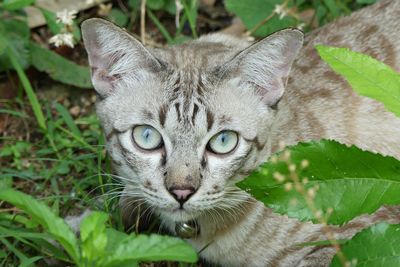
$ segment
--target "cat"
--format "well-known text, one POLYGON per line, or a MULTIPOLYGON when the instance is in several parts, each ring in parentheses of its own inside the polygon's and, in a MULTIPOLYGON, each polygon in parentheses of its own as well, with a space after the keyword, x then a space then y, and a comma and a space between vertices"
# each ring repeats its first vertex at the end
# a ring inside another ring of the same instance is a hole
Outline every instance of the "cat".
POLYGON ((290 145, 309 140, 331 139, 400 159, 400 120, 374 100, 357 95, 343 78, 334 73, 319 57, 314 46, 320 44, 342 47, 369 54, 400 72, 400 19, 400 1, 383 0, 314 31, 306 36, 303 44, 303 33, 295 29, 281 30, 256 43, 221 34, 210 34, 188 43, 164 48, 147 48, 125 31, 102 19, 89 19, 82 23, 82 33, 91 68, 92 82, 98 97, 96 109, 105 133, 108 151, 115 169, 125 186, 121 203, 122 211, 128 219, 137 203, 143 203, 157 214, 172 234, 180 234, 177 226, 189 226, 199 232, 188 234, 188 240, 206 261, 223 266, 328 266, 336 250, 330 246, 294 246, 300 243, 327 239, 325 232, 327 228, 337 239, 350 238, 359 231, 384 219, 391 223, 400 223, 400 207, 383 207, 373 214, 357 217, 342 227, 313 224, 277 214, 235 187, 235 183, 243 178, 279 149, 280 142, 290 145))

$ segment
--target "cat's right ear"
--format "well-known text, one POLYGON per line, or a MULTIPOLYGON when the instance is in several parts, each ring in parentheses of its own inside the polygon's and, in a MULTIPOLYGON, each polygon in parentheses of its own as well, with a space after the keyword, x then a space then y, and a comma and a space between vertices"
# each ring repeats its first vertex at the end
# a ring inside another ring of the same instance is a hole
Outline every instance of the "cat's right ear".
POLYGON ((159 70, 161 66, 160 62, 137 40, 124 30, 103 19, 94 18, 84 21, 81 26, 83 39, 89 59, 89 64, 91 68, 92 82, 95 89, 99 95, 103 98, 111 94, 117 82, 119 81, 143 78, 146 72, 159 70))

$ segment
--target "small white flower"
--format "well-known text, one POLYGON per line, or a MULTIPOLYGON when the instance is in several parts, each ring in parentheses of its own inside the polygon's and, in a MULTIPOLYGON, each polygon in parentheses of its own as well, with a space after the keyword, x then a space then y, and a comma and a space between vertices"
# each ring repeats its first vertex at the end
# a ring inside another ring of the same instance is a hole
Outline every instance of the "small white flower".
POLYGON ((278 15, 279 15, 279 19, 283 19, 287 15, 289 11, 286 6, 287 5, 284 4, 280 5, 275 5, 274 11, 273 12, 278 15))
POLYGON ((56 13, 57 19, 57 23, 63 23, 63 24, 71 26, 73 24, 73 20, 75 19, 78 12, 77 10, 73 10, 69 11, 67 9, 63 9, 65 10, 56 13))
POLYGON ((58 47, 64 45, 68 46, 72 48, 74 47, 74 42, 73 35, 70 33, 60 33, 50 38, 49 41, 50 44, 54 44, 54 46, 58 47))
POLYGON ((86 2, 86 5, 90 6, 88 5, 97 5, 101 3, 101 0, 86 0, 85 4, 86 2))

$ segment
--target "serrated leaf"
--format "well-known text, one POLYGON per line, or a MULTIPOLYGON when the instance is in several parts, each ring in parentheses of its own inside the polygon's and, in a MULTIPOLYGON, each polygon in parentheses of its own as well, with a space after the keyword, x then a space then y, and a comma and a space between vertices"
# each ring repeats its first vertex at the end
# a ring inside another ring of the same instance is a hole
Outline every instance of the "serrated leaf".
POLYGON ((32 217, 32 219, 41 224, 46 231, 56 240, 62 245, 69 255, 75 262, 79 262, 79 257, 78 243, 76 238, 74 234, 67 224, 60 218, 53 213, 48 206, 38 201, 29 195, 23 193, 12 189, 4 189, 0 191, 0 199, 9 203, 19 208, 32 217))
POLYGON ((88 67, 80 66, 73 62, 68 60, 61 56, 32 42, 31 41, 30 45, 32 65, 40 71, 43 71, 49 74, 52 79, 71 85, 83 88, 91 88, 90 72, 88 67))
POLYGON ((0 4, 0 8, 3 8, 10 11, 17 10, 29 5, 30 5, 36 2, 36 0, 5 0, 1 3, 0 4))
MULTIPOLYGON (((356 261, 356 267, 379 267, 383 266, 388 267, 398 267, 400 262, 400 225, 390 225, 386 223, 381 223, 365 230, 359 233, 344 245, 340 248, 347 260, 351 262, 354 258, 356 261)), ((341 262, 337 256, 335 256, 331 265, 333 267, 339 267, 343 266, 341 262)))
MULTIPOLYGON (((246 1, 240 0, 226 0, 225 3, 227 10, 235 14, 240 17, 242 21, 248 30, 251 30, 255 27, 266 18, 270 16, 273 12, 276 5, 282 5, 282 0, 250 0, 246 1)), ((290 17, 285 17, 281 19, 277 16, 275 16, 256 31, 254 33, 255 36, 263 37, 276 31, 291 26, 295 26, 295 20, 290 17)))
POLYGON ((400 117, 400 74, 396 72, 388 66, 381 62, 361 53, 354 52, 346 48, 339 48, 317 45, 316 47, 322 59, 329 64, 332 69, 338 73, 344 76, 355 91, 360 94, 377 100, 383 103, 388 110, 400 117))
MULTIPOLYGON (((359 215, 373 212, 384 204, 400 204, 400 162, 393 158, 364 151, 354 146, 348 147, 333 141, 323 141, 319 142, 302 143, 289 148, 292 163, 296 164, 298 177, 308 177, 308 182, 305 186, 306 190, 318 184, 319 188, 313 201, 317 209, 325 211, 329 208, 333 208, 333 213, 329 216, 328 223, 337 224, 342 224, 359 215), (305 159, 310 163, 306 169, 300 169, 301 162, 305 159)), ((314 214, 306 203, 304 195, 300 194, 294 189, 287 191, 283 183, 278 183, 272 176, 277 172, 287 176, 289 172, 287 163, 281 161, 275 164, 269 162, 262 165, 259 170, 238 184, 239 187, 246 190, 256 198, 279 213, 305 220, 317 221, 314 214), (296 200, 297 204, 293 205, 296 200)))
POLYGON ((153 235, 148 236, 146 235, 130 235, 120 241, 113 251, 110 251, 109 256, 102 261, 101 266, 108 267, 120 266, 128 262, 137 261, 137 262, 146 261, 160 261, 165 260, 170 261, 193 262, 197 262, 197 255, 193 248, 189 244, 182 240, 177 238, 167 236, 153 235))

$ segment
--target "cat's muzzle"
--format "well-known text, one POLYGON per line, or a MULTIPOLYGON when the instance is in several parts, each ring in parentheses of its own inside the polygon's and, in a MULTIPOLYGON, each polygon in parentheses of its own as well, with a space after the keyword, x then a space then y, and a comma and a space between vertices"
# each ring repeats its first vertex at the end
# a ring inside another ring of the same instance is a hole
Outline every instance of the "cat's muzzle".
POLYGON ((195 238, 200 234, 200 228, 196 222, 194 221, 190 221, 186 222, 182 222, 176 223, 175 228, 176 235, 182 238, 186 239, 195 238))

